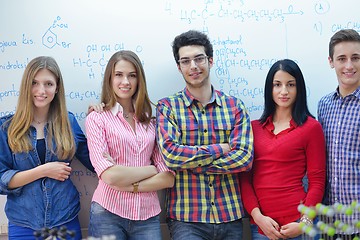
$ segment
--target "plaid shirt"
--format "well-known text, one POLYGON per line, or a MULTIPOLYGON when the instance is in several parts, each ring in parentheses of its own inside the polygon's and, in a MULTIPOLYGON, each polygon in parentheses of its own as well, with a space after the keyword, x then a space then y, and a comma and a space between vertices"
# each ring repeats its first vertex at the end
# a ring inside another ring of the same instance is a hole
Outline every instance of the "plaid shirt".
MULTIPOLYGON (((319 103, 318 110, 318 118, 323 128, 326 140, 327 148, 327 186, 326 203, 329 204, 339 203, 349 205, 354 201, 360 202, 360 87, 351 94, 343 98, 339 94, 338 90, 322 98, 319 103)), ((343 222, 352 225, 355 219, 360 220, 360 213, 355 211, 351 216, 342 215, 337 217, 343 222)))
POLYGON ((234 97, 227 96, 219 91, 214 91, 212 101, 204 107, 191 94, 186 88, 173 96, 159 100, 157 107, 157 131, 160 148, 168 167, 176 172, 175 186, 169 190, 168 201, 168 217, 178 220, 188 222, 219 223, 233 221, 241 218, 243 213, 238 176, 239 172, 250 170, 252 164, 253 138, 249 116, 241 100, 234 97), (228 143, 231 149, 229 153, 224 154, 219 143, 228 143))

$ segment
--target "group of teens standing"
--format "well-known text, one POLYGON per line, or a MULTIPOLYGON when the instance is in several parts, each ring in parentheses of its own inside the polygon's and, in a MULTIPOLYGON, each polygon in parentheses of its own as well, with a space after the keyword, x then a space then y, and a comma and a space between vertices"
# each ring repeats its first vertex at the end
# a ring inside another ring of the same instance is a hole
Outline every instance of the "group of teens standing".
MULTIPOLYGON (((78 214, 80 210, 79 195, 70 178, 72 161, 75 157, 99 177, 98 185, 93 195, 90 213, 89 236, 97 237, 113 235, 118 239, 162 239, 159 215, 161 208, 157 194, 158 190, 166 189, 167 222, 172 240, 225 240, 242 239, 245 213, 250 214, 252 239, 301 239, 300 222, 311 222, 306 215, 302 216, 296 208, 301 203, 311 207, 324 200, 326 204, 348 204, 360 198, 360 36, 355 30, 347 29, 333 34, 329 46, 329 64, 336 71, 338 88, 321 99, 318 106, 318 122, 309 111, 304 77, 296 62, 289 59, 279 60, 270 68, 265 80, 264 95, 264 110, 259 120, 251 120, 242 100, 215 89, 210 80, 210 71, 214 64, 213 47, 206 34, 191 30, 175 37, 172 47, 176 65, 185 82, 184 89, 157 102, 155 119, 152 110, 152 104, 148 95, 144 70, 140 60, 134 52, 123 50, 115 53, 107 63, 102 84, 101 104, 93 106, 85 121, 86 138, 73 114, 67 111, 63 78, 54 58, 41 56, 34 59, 27 65, 21 83, 16 113, 0 118, 0 194, 8 195, 5 210, 9 223, 9 239, 34 239, 34 231, 46 227, 51 229, 63 226, 76 232, 76 239, 82 239, 78 214), (304 189, 303 180, 306 176, 308 187, 304 189)), ((350 216, 338 216, 346 224, 360 218, 358 212, 350 216)), ((356 230, 350 236, 359 236, 356 230)), ((337 237, 342 237, 344 233, 339 231, 337 237)), ((328 79, 319 79, 325 83, 328 79)))

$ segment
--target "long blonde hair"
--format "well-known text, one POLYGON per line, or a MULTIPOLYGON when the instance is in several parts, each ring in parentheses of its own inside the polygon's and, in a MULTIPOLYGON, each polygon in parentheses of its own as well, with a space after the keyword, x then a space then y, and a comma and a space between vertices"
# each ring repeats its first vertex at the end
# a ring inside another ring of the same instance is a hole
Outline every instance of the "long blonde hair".
POLYGON ((27 152, 31 151, 33 149, 30 136, 30 128, 34 115, 34 105, 31 91, 33 81, 37 73, 42 69, 46 69, 53 73, 57 81, 57 91, 52 102, 51 102, 48 115, 47 140, 48 148, 56 154, 60 160, 71 159, 75 153, 75 144, 66 106, 65 97, 65 93, 62 75, 59 67, 55 60, 51 57, 41 56, 30 61, 25 70, 22 78, 19 97, 16 111, 10 122, 8 132, 8 142, 9 146, 14 153, 27 152), (53 142, 55 143, 57 149, 53 149, 53 142))
POLYGON ((117 100, 116 95, 112 87, 112 79, 114 75, 115 71, 115 64, 121 60, 129 61, 133 64, 137 72, 138 86, 136 91, 132 98, 135 102, 135 114, 137 119, 142 123, 148 124, 152 117, 152 113, 151 102, 148 95, 144 70, 140 60, 138 56, 134 52, 126 50, 122 50, 124 51, 119 51, 112 55, 112 56, 109 60, 105 70, 103 83, 102 87, 101 100, 105 105, 105 109, 108 110, 116 104, 117 100))

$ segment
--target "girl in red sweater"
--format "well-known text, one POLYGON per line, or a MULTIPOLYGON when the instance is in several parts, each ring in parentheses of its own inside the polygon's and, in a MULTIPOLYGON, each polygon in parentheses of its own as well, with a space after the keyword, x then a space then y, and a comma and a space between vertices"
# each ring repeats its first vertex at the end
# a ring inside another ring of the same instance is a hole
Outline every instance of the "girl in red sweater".
POLYGON ((254 137, 254 161, 252 170, 241 175, 242 199, 247 211, 251 216, 252 239, 301 239, 301 230, 299 226, 299 221, 310 222, 306 216, 301 216, 297 209, 300 202, 308 206, 313 206, 322 200, 325 184, 325 141, 321 126, 310 113, 307 106, 305 82, 301 70, 293 60, 285 59, 277 62, 271 67, 266 77, 264 111, 259 120, 252 121, 254 137), (305 191, 302 180, 306 174, 308 181, 308 190, 305 191))

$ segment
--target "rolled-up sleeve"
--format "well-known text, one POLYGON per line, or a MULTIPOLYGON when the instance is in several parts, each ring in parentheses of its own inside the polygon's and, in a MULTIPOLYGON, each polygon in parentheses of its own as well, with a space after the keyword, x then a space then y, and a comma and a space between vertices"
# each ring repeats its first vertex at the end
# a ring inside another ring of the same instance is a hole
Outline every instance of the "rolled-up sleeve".
POLYGON ((90 157, 91 162, 95 169, 95 171, 100 179, 102 173, 109 168, 115 165, 115 164, 107 160, 103 155, 105 153, 109 153, 108 147, 106 139, 105 134, 104 122, 98 116, 102 113, 91 112, 87 117, 85 123, 86 134, 87 138, 88 146, 90 157))
POLYGON ((87 144, 87 140, 81 128, 72 113, 69 113, 69 117, 74 136, 76 144, 76 151, 75 155, 78 160, 88 169, 93 172, 95 172, 94 168, 91 163, 89 155, 89 152, 87 144))
POLYGON ((13 169, 13 155, 9 147, 7 139, 7 132, 4 128, 4 127, 0 122, 0 144, 1 148, 0 155, 0 194, 5 195, 11 194, 20 195, 22 187, 21 187, 14 189, 9 189, 8 186, 9 183, 12 178, 19 170, 17 170, 13 169))

